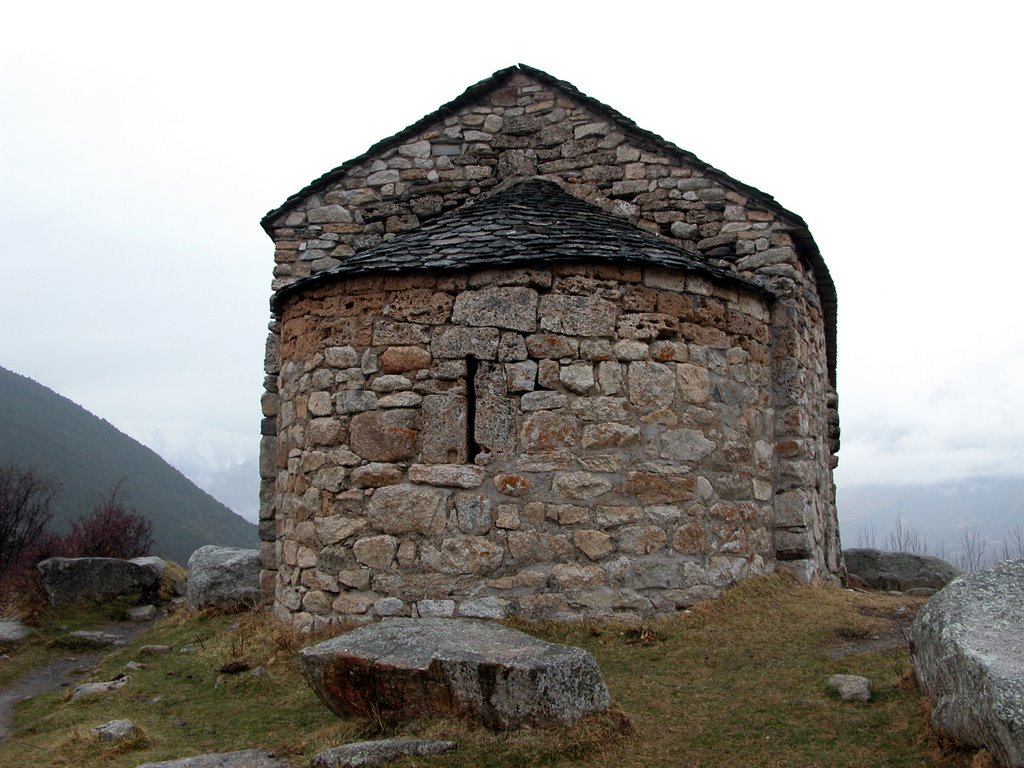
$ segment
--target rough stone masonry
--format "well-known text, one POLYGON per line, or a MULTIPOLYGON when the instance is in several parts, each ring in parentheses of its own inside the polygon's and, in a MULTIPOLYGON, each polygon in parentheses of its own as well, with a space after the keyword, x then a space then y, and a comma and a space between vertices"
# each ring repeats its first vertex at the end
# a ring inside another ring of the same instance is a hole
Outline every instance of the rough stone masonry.
POLYGON ((262 587, 279 617, 302 628, 396 616, 540 617, 633 616, 673 611, 716 594, 739 578, 785 566, 806 580, 835 574, 841 558, 832 477, 839 444, 835 389, 835 290, 804 221, 768 196, 729 177, 563 82, 522 64, 496 73, 432 114, 313 182, 263 219, 276 247, 261 456, 262 587))

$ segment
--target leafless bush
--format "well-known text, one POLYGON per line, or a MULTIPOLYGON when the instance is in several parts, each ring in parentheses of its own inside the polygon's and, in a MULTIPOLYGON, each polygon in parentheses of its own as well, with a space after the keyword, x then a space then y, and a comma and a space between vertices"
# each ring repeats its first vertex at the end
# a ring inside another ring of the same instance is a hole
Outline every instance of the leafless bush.
POLYGON ((927 543, 925 538, 913 523, 905 523, 897 512, 895 525, 888 538, 888 550, 898 552, 905 552, 923 555, 927 553, 927 543))
POLYGON ((54 516, 50 506, 61 490, 60 484, 14 465, 0 466, 0 572, 8 569, 41 537, 46 526, 54 516))
POLYGON ((1007 527, 1007 535, 1001 542, 1001 560, 1018 559, 1024 559, 1024 525, 1018 524, 1012 528, 1007 527))
POLYGON ((69 557, 108 557, 129 559, 147 555, 153 547, 153 527, 150 521, 124 502, 121 496, 121 486, 119 482, 108 496, 100 501, 89 515, 72 522, 70 531, 62 540, 63 555, 69 557))
POLYGON ((873 521, 870 521, 866 524, 861 526, 857 533, 857 547, 861 548, 876 549, 876 529, 873 521))
POLYGON ((987 543, 982 537, 978 529, 963 529, 959 552, 956 559, 956 565, 966 573, 971 573, 985 568, 987 564, 986 552, 987 548, 987 543))

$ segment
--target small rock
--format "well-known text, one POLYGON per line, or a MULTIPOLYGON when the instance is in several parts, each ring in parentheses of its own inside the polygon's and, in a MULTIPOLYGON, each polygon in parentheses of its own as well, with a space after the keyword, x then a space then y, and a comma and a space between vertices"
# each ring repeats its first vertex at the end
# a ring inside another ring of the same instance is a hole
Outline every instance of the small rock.
POLYGON ((119 720, 112 720, 102 725, 92 728, 92 732, 102 741, 122 741, 133 737, 138 733, 138 729, 132 720, 125 719, 119 720))
POLYGON ((829 688, 837 692, 843 701, 854 701, 869 702, 871 697, 871 683, 869 679, 861 676, 845 674, 834 674, 827 679, 826 683, 829 688))
POLYGON ((31 629, 15 619, 0 619, 0 644, 11 644, 22 641, 32 633, 31 629))
POLYGON ((141 764, 136 768, 286 768, 288 761, 282 758, 276 758, 275 753, 264 750, 245 750, 228 753, 211 753, 180 759, 141 764))
POLYGON ((68 637, 81 642, 98 646, 107 646, 120 645, 124 643, 124 639, 117 635, 99 631, 75 631, 68 633, 68 637))
POLYGON ((126 669, 133 670, 140 670, 148 668, 145 664, 133 661, 129 661, 124 665, 126 669))
POLYGON ((116 691, 128 684, 130 679, 128 675, 123 675, 111 681, 91 683, 87 683, 80 685, 74 689, 70 697, 71 701, 90 697, 96 695, 116 691))
POLYGON ((360 742, 342 745, 319 753, 312 758, 313 768, 361 768, 375 766, 396 760, 406 756, 427 756, 439 754, 455 749, 458 745, 452 741, 398 738, 360 742))
POLYGON ((149 621, 155 618, 157 614, 157 610, 156 605, 149 605, 137 606, 127 609, 128 620, 140 622, 149 621))

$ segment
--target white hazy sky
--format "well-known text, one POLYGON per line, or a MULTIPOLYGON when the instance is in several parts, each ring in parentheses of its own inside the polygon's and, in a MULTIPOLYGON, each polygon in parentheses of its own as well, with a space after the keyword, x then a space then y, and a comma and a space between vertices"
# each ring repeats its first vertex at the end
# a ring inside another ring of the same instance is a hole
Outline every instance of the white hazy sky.
POLYGON ((839 387, 843 433, 839 483, 943 479, 978 473, 1024 471, 1024 262, 1021 243, 1024 115, 1024 5, 1016 1, 807 3, 728 2, 614 3, 385 3, 228 2, 116 3, 8 3, 0 30, 0 365, 32 377, 119 426, 189 421, 257 438, 272 247, 259 225, 260 216, 317 176, 411 123, 498 69, 522 61, 558 76, 724 171, 768 193, 807 220, 836 282, 839 298, 839 387))

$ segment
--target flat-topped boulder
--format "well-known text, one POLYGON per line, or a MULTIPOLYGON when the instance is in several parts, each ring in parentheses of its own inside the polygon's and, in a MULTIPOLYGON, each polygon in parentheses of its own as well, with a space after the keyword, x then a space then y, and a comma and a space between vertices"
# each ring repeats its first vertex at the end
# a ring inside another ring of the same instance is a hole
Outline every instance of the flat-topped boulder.
POLYGON ((228 610, 239 610, 254 606, 261 601, 259 578, 261 563, 259 549, 244 549, 206 545, 194 551, 188 562, 188 579, 186 597, 188 607, 193 610, 212 607, 228 610))
POLYGON ((1002 562, 993 569, 967 575, 951 582, 921 609, 910 631, 912 660, 919 685, 932 702, 931 723, 936 732, 965 747, 985 747, 1001 764, 1014 768, 1024 767, 1024 560, 1002 562))
POLYGON ((440 754, 455 749, 457 745, 453 741, 401 738, 392 738, 381 740, 367 741, 345 744, 319 753, 312 758, 312 768, 368 768, 388 763, 409 756, 428 756, 440 754))
POLYGON ((51 604, 57 606, 88 600, 102 600, 136 592, 153 593, 158 590, 160 578, 166 564, 160 558, 148 557, 129 560, 114 558, 91 557, 83 558, 66 558, 56 557, 41 561, 37 566, 43 588, 51 604))
POLYGON ((890 552, 867 548, 855 548, 842 551, 848 575, 857 577, 873 589, 907 592, 912 589, 940 589, 963 572, 959 568, 938 557, 904 552, 890 552))
POLYGON ((274 753, 264 750, 252 749, 226 753, 211 753, 180 759, 141 764, 136 768, 285 768, 289 761, 283 758, 277 758, 274 753))
POLYGON ((606 710, 612 703, 595 658, 583 649, 546 642, 498 624, 469 619, 426 618, 414 619, 398 618, 367 626, 300 651, 304 676, 321 699, 335 714, 364 716, 373 713, 391 722, 426 717, 465 717, 497 730, 529 726, 568 725, 590 713, 606 710))

